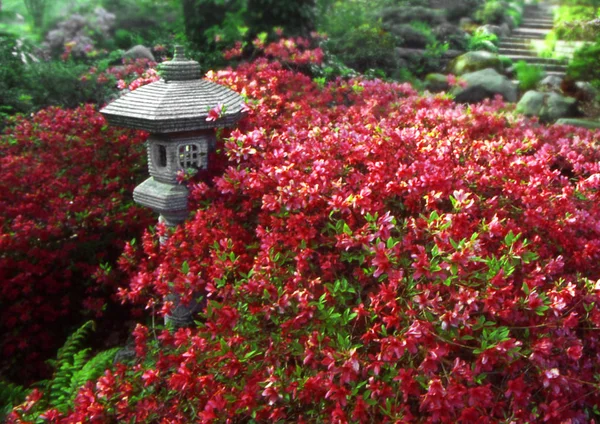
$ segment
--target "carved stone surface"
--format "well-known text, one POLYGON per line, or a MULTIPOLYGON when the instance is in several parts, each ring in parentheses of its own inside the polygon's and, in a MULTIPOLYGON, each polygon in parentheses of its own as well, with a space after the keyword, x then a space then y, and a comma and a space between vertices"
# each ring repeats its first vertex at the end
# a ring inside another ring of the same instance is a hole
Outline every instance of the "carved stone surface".
POLYGON ((172 61, 162 64, 163 79, 141 87, 125 95, 106 106, 100 111, 111 125, 145 130, 153 133, 169 133, 200 130, 214 128, 232 126, 243 116, 243 99, 239 94, 225 87, 201 78, 200 66, 197 62, 185 59, 180 48, 172 61), (206 121, 209 111, 219 105, 223 105, 224 111, 216 121, 206 121))
POLYGON ((146 180, 135 188, 133 193, 134 201, 137 203, 150 208, 159 213, 167 213, 173 211, 178 211, 187 210, 188 189, 184 185, 170 184, 158 181, 153 177, 146 180))

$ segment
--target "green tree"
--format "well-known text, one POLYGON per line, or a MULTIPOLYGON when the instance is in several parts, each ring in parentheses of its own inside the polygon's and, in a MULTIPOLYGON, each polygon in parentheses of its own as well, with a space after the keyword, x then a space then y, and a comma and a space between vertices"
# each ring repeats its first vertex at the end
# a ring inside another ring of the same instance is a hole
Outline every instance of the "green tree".
POLYGON ((35 28, 42 28, 45 13, 47 4, 47 0, 24 0, 25 5, 34 22, 35 28))

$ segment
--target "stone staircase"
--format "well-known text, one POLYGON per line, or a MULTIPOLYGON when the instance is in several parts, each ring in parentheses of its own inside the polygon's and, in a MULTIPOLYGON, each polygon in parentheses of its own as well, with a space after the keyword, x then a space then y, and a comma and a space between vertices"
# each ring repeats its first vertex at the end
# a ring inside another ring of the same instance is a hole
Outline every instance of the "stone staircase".
POLYGON ((499 54, 509 57, 515 62, 522 60, 530 64, 539 66, 545 71, 546 75, 553 75, 564 77, 567 67, 567 62, 556 59, 540 58, 532 46, 532 40, 543 40, 553 27, 553 15, 551 7, 546 4, 538 4, 536 5, 526 5, 523 14, 523 20, 521 26, 517 28, 507 37, 501 37, 499 44, 499 54))

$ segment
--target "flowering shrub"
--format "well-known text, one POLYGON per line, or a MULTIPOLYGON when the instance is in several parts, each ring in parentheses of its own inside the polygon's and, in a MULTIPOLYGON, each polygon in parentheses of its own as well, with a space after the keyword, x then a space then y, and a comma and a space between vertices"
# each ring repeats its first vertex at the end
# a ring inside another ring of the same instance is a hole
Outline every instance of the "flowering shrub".
MULTIPOLYGON (((307 77, 263 58, 234 70, 211 73, 207 77, 247 95, 253 112, 221 145, 221 160, 227 159, 222 176, 190 185, 193 216, 159 247, 158 234, 146 233, 140 246, 127 245, 119 267, 131 276, 129 287, 120 289, 122 299, 169 311, 165 295, 175 290, 186 302, 199 295, 208 303, 195 328, 156 331, 140 324, 134 331, 136 358, 134 366, 118 365, 81 389, 69 415, 49 410, 42 415, 52 422, 300 422, 467 422, 593 422, 599 402, 600 252, 600 169, 599 134, 564 126, 536 127, 503 111, 501 100, 470 106, 457 105, 445 96, 421 97, 408 85, 365 80, 335 81, 322 88, 307 77)), ((35 393, 12 413, 9 422, 27 422, 40 394, 35 393)))
POLYGON ((80 321, 82 310, 87 310, 95 316, 101 315, 108 301, 112 283, 108 268, 121 251, 125 240, 132 240, 150 221, 151 214, 133 205, 130 192, 145 172, 143 166, 145 133, 111 129, 94 107, 85 106, 68 111, 53 107, 42 110, 30 118, 18 118, 0 139, 0 193, 0 318, 0 343, 2 368, 25 361, 29 365, 13 368, 22 380, 38 378, 42 361, 64 342, 65 332, 80 321), (95 273, 102 286, 93 282, 95 273))

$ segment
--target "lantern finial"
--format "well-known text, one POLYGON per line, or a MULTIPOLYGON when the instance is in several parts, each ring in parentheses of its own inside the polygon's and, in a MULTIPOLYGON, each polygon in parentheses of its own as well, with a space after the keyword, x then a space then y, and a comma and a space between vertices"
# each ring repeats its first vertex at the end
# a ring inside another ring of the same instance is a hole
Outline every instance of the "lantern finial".
POLYGON ((184 46, 180 45, 176 45, 175 47, 173 61, 183 61, 187 60, 185 56, 185 51, 184 46))

